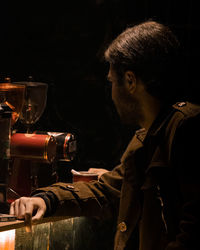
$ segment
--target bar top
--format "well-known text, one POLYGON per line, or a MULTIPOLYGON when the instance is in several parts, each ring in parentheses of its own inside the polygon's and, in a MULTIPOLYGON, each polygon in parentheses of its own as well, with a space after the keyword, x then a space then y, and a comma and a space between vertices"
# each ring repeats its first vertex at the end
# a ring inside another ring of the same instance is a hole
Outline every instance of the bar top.
MULTIPOLYGON (((24 227, 25 227, 25 223, 24 220, 14 220, 16 221, 0 222, 0 232, 10 230, 19 228, 24 227)), ((36 223, 32 224, 34 225, 50 222, 54 222, 56 221, 63 220, 71 218, 72 217, 66 216, 49 216, 51 217, 46 217, 40 220, 36 223)))
POLYGON ((16 221, 1 222, 0 223, 0 232, 13 229, 19 228, 25 226, 25 225, 24 221, 20 220, 14 220, 16 221))

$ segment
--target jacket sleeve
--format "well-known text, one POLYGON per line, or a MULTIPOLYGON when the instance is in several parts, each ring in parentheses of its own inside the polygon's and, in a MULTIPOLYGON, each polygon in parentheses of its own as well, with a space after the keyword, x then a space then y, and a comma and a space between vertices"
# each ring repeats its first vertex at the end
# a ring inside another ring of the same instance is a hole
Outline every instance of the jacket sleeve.
POLYGON ((200 173, 200 151, 199 147, 200 139, 200 117, 197 116, 184 121, 178 129, 174 141, 173 149, 172 153, 175 160, 176 172, 177 180, 178 180, 177 184, 179 188, 181 200, 181 208, 179 220, 179 230, 174 241, 169 244, 166 250, 171 250, 200 249, 199 234, 200 236, 200 183, 199 179, 200 173))
MULTIPOLYGON (((32 193, 32 196, 40 196, 44 199, 45 193, 47 198, 51 192, 57 199, 50 199, 50 203, 57 202, 57 204, 54 215, 57 216, 86 216, 109 217, 114 215, 118 213, 119 201, 123 175, 124 170, 122 163, 111 171, 104 174, 101 177, 98 181, 85 182, 67 183, 56 183, 48 187, 40 188, 36 190, 32 193)), ((51 204, 50 208, 51 207, 55 207, 55 204, 51 204)))

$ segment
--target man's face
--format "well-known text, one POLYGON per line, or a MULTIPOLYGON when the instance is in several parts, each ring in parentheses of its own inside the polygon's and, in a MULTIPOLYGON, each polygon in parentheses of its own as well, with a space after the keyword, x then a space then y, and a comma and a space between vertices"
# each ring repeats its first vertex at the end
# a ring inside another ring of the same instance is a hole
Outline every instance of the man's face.
POLYGON ((137 99, 135 95, 131 93, 130 92, 127 83, 125 83, 125 79, 120 82, 119 81, 115 72, 112 66, 111 65, 109 71, 108 76, 108 80, 111 82, 112 86, 112 99, 122 122, 128 125, 130 125, 137 126, 139 123, 139 119, 141 115, 139 104, 137 99))

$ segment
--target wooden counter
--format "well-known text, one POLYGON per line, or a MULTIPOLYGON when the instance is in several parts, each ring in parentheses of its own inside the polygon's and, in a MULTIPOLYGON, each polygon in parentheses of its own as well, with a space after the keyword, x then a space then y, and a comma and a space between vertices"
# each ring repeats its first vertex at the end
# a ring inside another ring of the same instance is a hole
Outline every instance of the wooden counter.
MULTIPOLYGON (((0 222, 0 232, 14 229, 25 227, 25 225, 24 220, 14 220, 16 221, 4 222, 0 222)), ((70 218, 69 216, 63 217, 55 217, 51 216, 53 217, 47 217, 42 219, 38 222, 33 225, 36 225, 49 222, 53 222, 61 220, 69 219, 70 218)))
POLYGON ((0 222, 0 232, 8 230, 10 230, 22 227, 24 226, 24 221, 18 220, 14 221, 6 222, 0 222))
POLYGON ((32 232, 26 233, 24 221, 19 220, 11 222, 0 222, 0 249, 2 250, 6 249, 13 250, 32 250, 45 250, 47 249, 52 250, 57 249, 80 250, 84 249, 85 250, 103 250, 101 249, 108 250, 113 249, 113 243, 115 228, 115 224, 111 221, 101 221, 97 219, 93 218, 79 217, 47 217, 32 226, 32 232), (9 247, 2 247, 1 242, 2 237, 5 245, 6 244, 10 243, 9 247), (4 239, 7 237, 9 239, 4 239))

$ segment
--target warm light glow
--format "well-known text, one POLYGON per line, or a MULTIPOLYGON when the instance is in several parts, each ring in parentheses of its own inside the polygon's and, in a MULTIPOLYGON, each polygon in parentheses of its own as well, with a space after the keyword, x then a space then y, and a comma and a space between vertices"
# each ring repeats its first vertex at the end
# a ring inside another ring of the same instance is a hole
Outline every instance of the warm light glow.
POLYGON ((12 110, 12 114, 11 125, 13 126, 16 122, 18 119, 23 107, 25 90, 25 85, 17 85, 10 83, 0 83, 0 102, 5 102, 12 110))
POLYGON ((0 250, 14 250, 15 248, 15 230, 10 230, 8 231, 0 232, 0 250))

